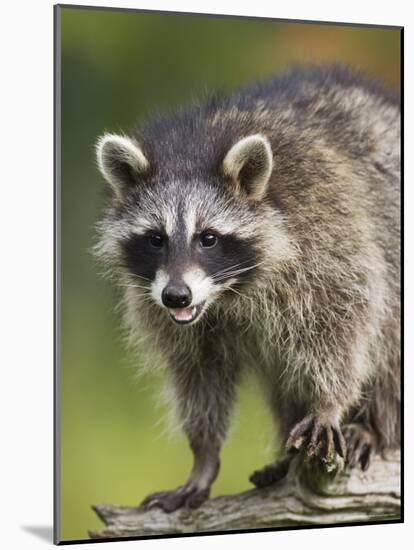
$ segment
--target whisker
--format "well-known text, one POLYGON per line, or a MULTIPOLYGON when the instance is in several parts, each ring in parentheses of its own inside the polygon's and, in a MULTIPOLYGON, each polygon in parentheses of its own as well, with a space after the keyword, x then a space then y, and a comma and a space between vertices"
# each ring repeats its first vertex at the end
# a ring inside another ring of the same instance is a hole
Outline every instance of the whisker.
POLYGON ((149 282, 149 283, 153 282, 148 278, 129 271, 116 270, 112 270, 117 274, 128 278, 128 277, 141 279, 149 282))
POLYGON ((152 281, 148 278, 141 275, 138 275, 134 273, 130 273, 131 276, 137 278, 147 281, 151 283, 152 281))
POLYGON ((218 274, 221 274, 234 269, 238 267, 247 263, 250 263, 252 260, 252 258, 249 259, 244 261, 236 264, 234 264, 215 273, 211 276, 213 277, 218 274))
POLYGON ((247 267, 236 270, 224 272, 220 272, 215 276, 211 276, 211 277, 214 281, 218 281, 247 272, 257 267, 263 263, 263 261, 252 266, 247 267))
POLYGON ((133 284, 126 284, 118 283, 117 286, 119 287, 136 288, 144 289, 145 290, 150 291, 150 288, 145 286, 133 284))

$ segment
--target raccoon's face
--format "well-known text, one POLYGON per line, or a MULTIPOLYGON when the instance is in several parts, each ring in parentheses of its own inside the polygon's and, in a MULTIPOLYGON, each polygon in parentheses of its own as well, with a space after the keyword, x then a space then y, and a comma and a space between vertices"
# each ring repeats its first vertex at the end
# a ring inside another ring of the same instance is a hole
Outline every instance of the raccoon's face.
POLYGON ((128 275, 129 286, 136 288, 137 294, 165 309, 175 324, 191 324, 199 320, 206 309, 226 292, 238 295, 261 263, 261 243, 257 240, 260 232, 256 210, 265 193, 272 168, 272 153, 267 139, 259 134, 243 138, 230 148, 222 163, 220 173, 201 180, 199 176, 154 173, 147 158, 136 141, 125 136, 105 135, 98 143, 97 152, 99 168, 114 192, 112 218, 107 223, 107 238, 113 243, 107 246, 115 251, 114 260, 128 275))

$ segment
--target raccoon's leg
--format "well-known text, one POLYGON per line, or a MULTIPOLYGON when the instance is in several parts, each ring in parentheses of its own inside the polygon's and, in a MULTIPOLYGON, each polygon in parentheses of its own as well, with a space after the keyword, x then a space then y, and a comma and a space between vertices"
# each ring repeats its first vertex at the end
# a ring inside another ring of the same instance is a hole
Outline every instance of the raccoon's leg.
POLYGON ((347 458, 346 462, 348 466, 352 468, 357 466, 359 464, 364 472, 369 468, 371 461, 378 449, 378 439, 374 431, 361 423, 354 423, 344 426, 343 431, 347 446, 347 458))
POLYGON ((347 424, 344 428, 344 434, 347 444, 347 466, 351 468, 359 465, 364 471, 368 469, 372 459, 376 453, 380 453, 389 448, 398 448, 400 444, 400 413, 401 409, 400 394, 400 335, 399 308, 397 308, 392 317, 382 328, 381 342, 386 344, 385 348, 380 348, 381 343, 375 346, 375 350, 382 349, 380 354, 374 352, 373 360, 376 365, 376 376, 365 385, 362 392, 363 397, 360 401, 350 412, 347 419, 347 424))
POLYGON ((142 501, 141 506, 147 509, 154 507, 159 507, 168 513, 172 512, 181 507, 196 508, 209 498, 210 488, 218 473, 220 464, 219 459, 219 450, 213 448, 210 444, 209 447, 202 445, 199 448, 194 441, 190 443, 194 457, 194 462, 192 471, 186 483, 172 490, 157 492, 150 494, 142 501))
POLYGON ((384 372, 363 391, 364 399, 359 405, 352 410, 349 416, 349 422, 345 425, 343 430, 347 445, 347 466, 351 468, 359 465, 363 471, 367 470, 375 454, 381 453, 387 448, 398 448, 400 444, 400 406, 399 383, 399 374, 396 368, 384 372))
POLYGON ((305 413, 300 421, 296 423, 290 432, 285 445, 286 452, 290 454, 304 449, 308 458, 319 458, 324 464, 333 462, 336 454, 345 459, 346 455, 346 442, 341 429, 342 419, 359 396, 363 380, 360 373, 368 371, 357 362, 364 357, 356 343, 349 342, 349 349, 339 350, 337 339, 333 357, 328 355, 329 345, 325 343, 319 343, 325 354, 315 352, 314 357, 307 349, 307 363, 305 367, 296 366, 307 373, 300 382, 300 393, 305 401, 305 413))
POLYGON ((318 301, 316 288, 313 300, 314 308, 312 318, 303 322, 317 329, 308 335, 307 331, 299 333, 301 338, 291 344, 296 351, 293 368, 286 371, 288 386, 305 400, 307 408, 305 417, 293 427, 286 444, 286 450, 290 452, 303 449, 310 458, 315 457, 329 463, 334 459, 336 453, 346 459, 346 441, 340 427, 345 418, 352 423, 362 422, 365 431, 354 427, 350 429, 347 438, 352 444, 352 461, 361 459, 362 453, 364 466, 369 459, 365 455, 367 446, 374 447, 373 433, 378 434, 387 446, 397 423, 395 403, 397 399, 399 382, 398 372, 399 364, 399 324, 397 314, 382 326, 385 282, 380 270, 375 269, 378 259, 375 254, 366 261, 372 261, 373 268, 368 272, 356 270, 359 280, 366 281, 366 287, 359 287, 358 292, 351 301, 355 287, 344 284, 338 288, 325 286, 326 297, 318 301), (361 400, 367 385, 375 377, 370 393, 361 400), (368 417, 356 420, 361 413, 363 402, 368 412, 368 417), (366 430, 371 425, 374 431, 366 430))
POLYGON ((344 426, 343 431, 347 446, 346 466, 350 468, 353 468, 359 465, 363 471, 366 471, 369 467, 373 457, 381 448, 381 439, 378 434, 373 425, 373 421, 375 417, 372 409, 375 402, 375 383, 365 388, 362 393, 364 397, 359 404, 352 408, 347 418, 347 422, 344 426))
POLYGON ((235 391, 235 387, 238 376, 238 370, 236 366, 213 355, 214 346, 204 346, 205 350, 198 362, 193 352, 192 365, 182 364, 176 359, 171 371, 173 387, 184 429, 189 441, 193 454, 194 461, 192 470, 186 483, 173 490, 154 493, 145 498, 141 505, 145 508, 160 507, 167 512, 171 512, 181 507, 195 508, 201 505, 209 496, 211 486, 218 474, 220 464, 219 455, 228 427, 235 391))
MULTIPOLYGON (((283 449, 290 431, 297 421, 302 417, 303 411, 293 403, 285 401, 287 400, 275 392, 270 395, 266 395, 276 423, 279 427, 279 439, 282 444, 277 446, 283 449)), ((289 470, 290 464, 293 457, 292 453, 286 453, 284 450, 278 453, 278 457, 276 461, 266 465, 262 468, 253 472, 248 479, 258 488, 263 488, 279 481, 285 478, 289 470)), ((267 391, 272 385, 267 385, 267 391)))
POLYGON ((271 485, 285 478, 289 470, 290 463, 293 455, 287 455, 282 458, 274 463, 269 464, 260 469, 255 471, 250 475, 249 480, 258 488, 263 488, 267 486, 271 485))

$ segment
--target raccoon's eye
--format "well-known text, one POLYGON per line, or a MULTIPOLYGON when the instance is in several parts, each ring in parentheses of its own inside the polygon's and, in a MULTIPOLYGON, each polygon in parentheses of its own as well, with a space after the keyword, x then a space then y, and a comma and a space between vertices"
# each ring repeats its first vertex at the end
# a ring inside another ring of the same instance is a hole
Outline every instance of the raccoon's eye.
POLYGON ((164 238, 162 235, 153 233, 149 236, 149 240, 151 245, 155 248, 160 248, 163 246, 164 242, 164 238))
POLYGON ((200 238, 200 243, 202 247, 210 248, 214 246, 217 242, 217 237, 215 234, 206 232, 207 233, 202 234, 200 238))

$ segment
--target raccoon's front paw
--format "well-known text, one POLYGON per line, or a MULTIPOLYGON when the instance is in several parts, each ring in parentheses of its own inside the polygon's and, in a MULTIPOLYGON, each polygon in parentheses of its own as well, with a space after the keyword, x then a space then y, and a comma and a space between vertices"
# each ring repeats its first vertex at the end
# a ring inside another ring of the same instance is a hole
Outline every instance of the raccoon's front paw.
POLYGON ((308 458, 318 457, 326 464, 333 464, 336 452, 340 456, 345 459, 346 455, 346 443, 339 424, 337 417, 329 413, 323 413, 319 414, 311 414, 295 425, 290 434, 286 444, 286 448, 287 452, 298 451, 305 448, 308 458))
POLYGON ((210 488, 204 489, 201 490, 187 485, 183 485, 174 490, 153 493, 149 495, 141 502, 140 507, 146 510, 156 507, 162 508, 165 512, 170 513, 180 508, 198 508, 203 502, 209 498, 210 488))
POLYGON ((360 464, 362 470, 365 471, 369 468, 371 461, 378 448, 378 443, 377 438, 374 434, 361 424, 356 423, 354 424, 349 424, 344 427, 344 435, 347 446, 347 466, 352 468, 360 464))
POLYGON ((266 465, 262 469, 254 471, 248 479, 258 488, 263 488, 270 485, 275 483, 286 477, 289 470, 290 460, 291 462, 291 457, 287 457, 272 464, 266 465))

